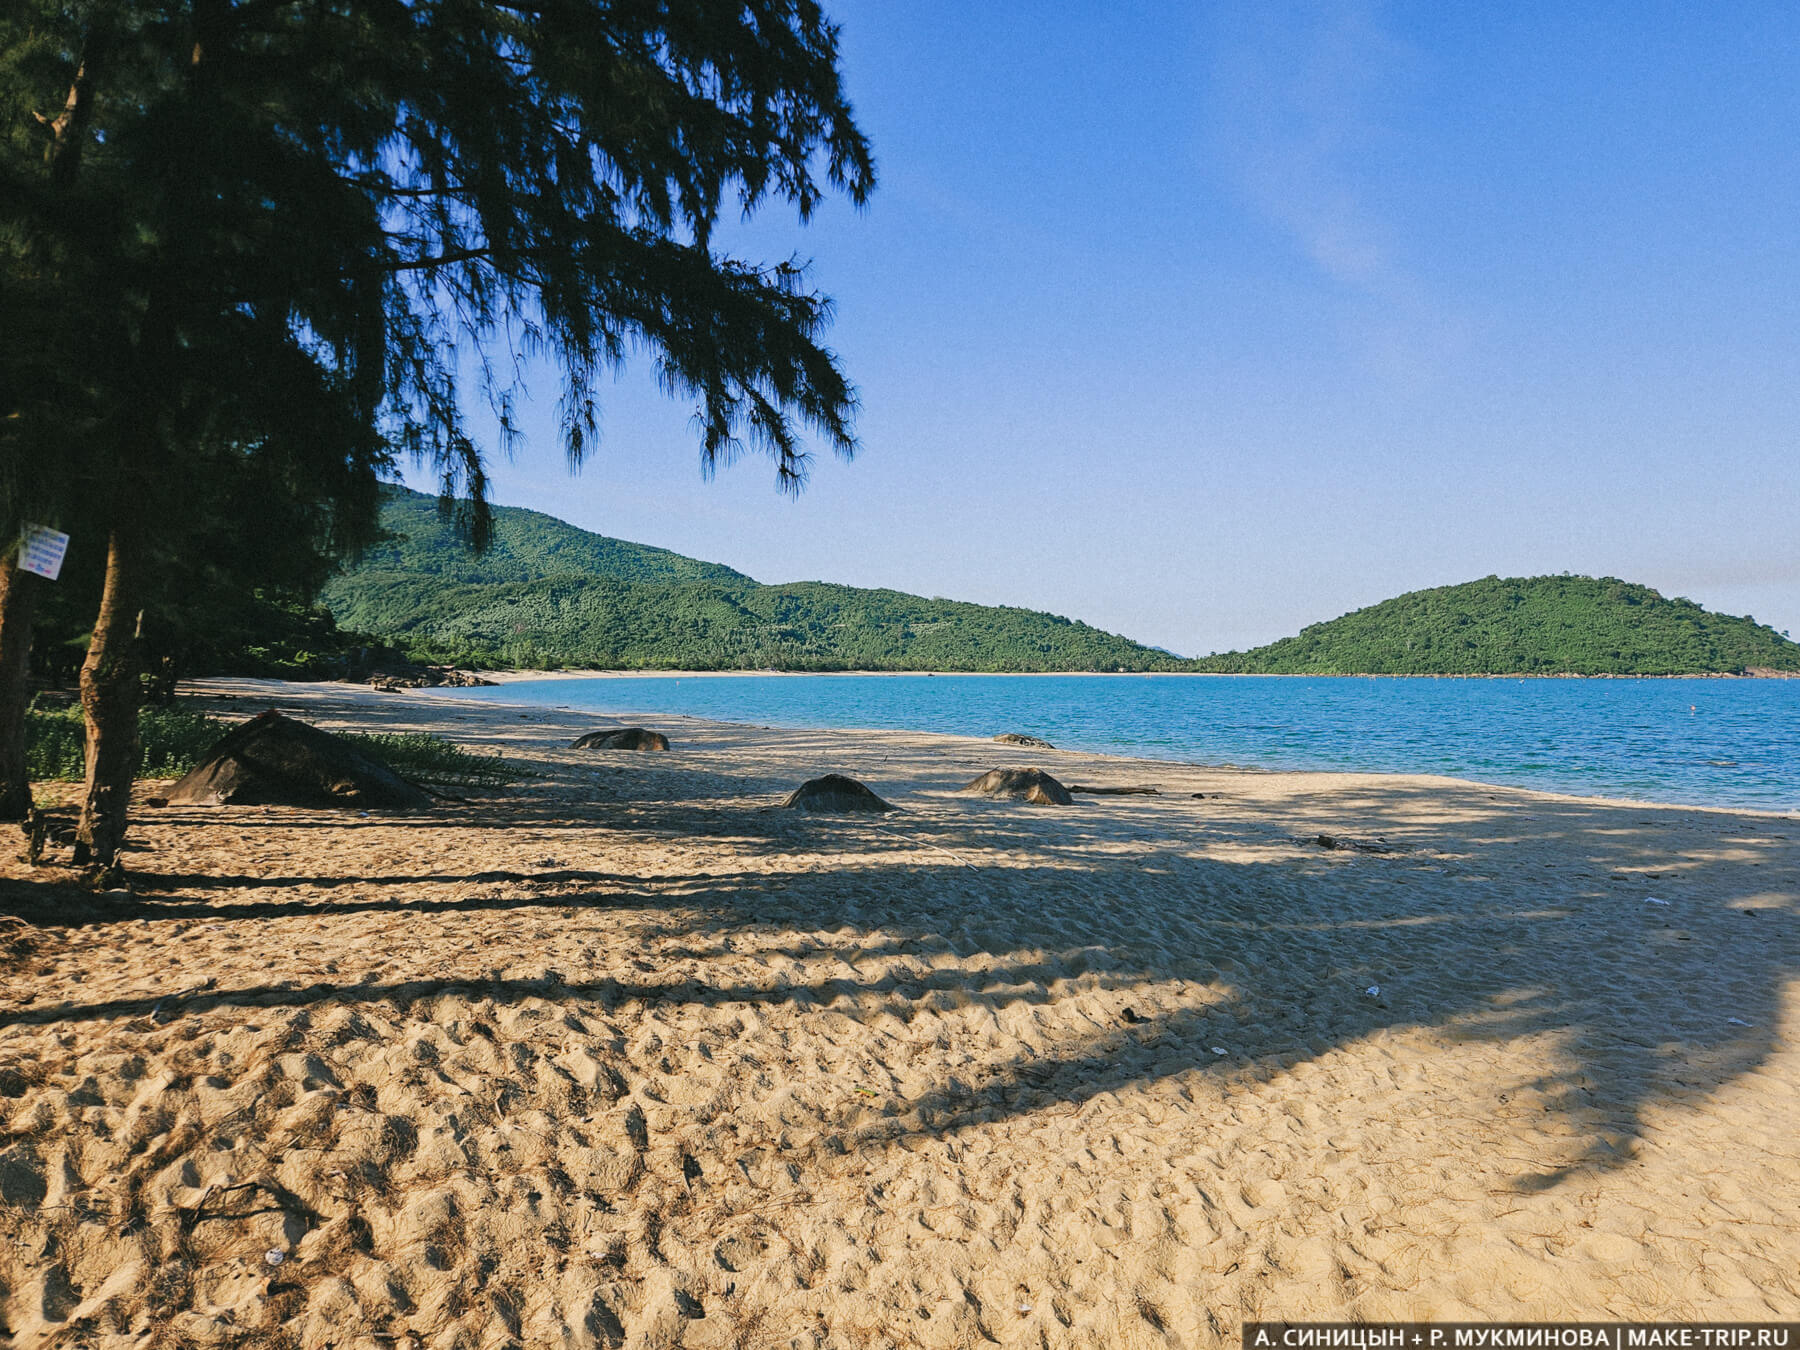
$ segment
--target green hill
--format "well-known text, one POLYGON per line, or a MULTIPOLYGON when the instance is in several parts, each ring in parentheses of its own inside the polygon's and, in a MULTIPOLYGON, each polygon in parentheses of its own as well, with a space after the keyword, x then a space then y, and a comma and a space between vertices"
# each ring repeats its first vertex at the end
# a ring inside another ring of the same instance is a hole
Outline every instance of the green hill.
POLYGON ((1752 619, 1720 615, 1617 579, 1558 576, 1483 580, 1413 592, 1305 629, 1300 634, 1254 650, 1191 661, 1055 615, 816 582, 766 586, 730 568, 591 533, 539 512, 495 507, 492 546, 476 556, 438 512, 436 498, 395 487, 383 509, 388 540, 327 586, 322 597, 342 629, 380 637, 422 660, 497 667, 688 669, 1057 671, 1189 671, 1296 674, 1638 674, 1740 673, 1751 667, 1800 672, 1800 646, 1752 619))
POLYGON ((1413 592, 1302 630, 1300 634, 1253 650, 1201 659, 1192 668, 1229 673, 1314 674, 1651 674, 1741 673, 1750 667, 1800 672, 1800 646, 1753 619, 1714 614, 1685 599, 1669 599, 1648 588, 1615 579, 1565 576, 1481 580, 1413 592))
POLYGON ((994 607, 823 583, 766 586, 726 567, 590 533, 544 514, 510 507, 495 508, 493 543, 482 555, 473 555, 438 512, 435 498, 395 488, 383 509, 383 526, 393 536, 353 570, 330 581, 321 597, 341 628, 383 638, 418 659, 481 666, 538 668, 1050 671, 1187 669, 1180 659, 1066 618, 1020 608, 994 607))
POLYGON ((397 574, 466 583, 527 582, 554 576, 606 576, 627 581, 656 583, 707 582, 755 585, 751 578, 722 565, 704 562, 660 548, 623 541, 588 532, 547 514, 516 507, 494 507, 490 547, 478 555, 470 550, 440 513, 436 497, 395 486, 387 489, 380 522, 389 539, 365 555, 358 574, 397 574))

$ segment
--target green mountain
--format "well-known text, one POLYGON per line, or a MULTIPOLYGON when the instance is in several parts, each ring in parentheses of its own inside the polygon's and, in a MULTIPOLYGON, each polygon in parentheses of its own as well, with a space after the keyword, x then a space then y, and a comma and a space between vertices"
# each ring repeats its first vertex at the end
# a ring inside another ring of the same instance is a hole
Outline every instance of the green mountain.
POLYGON ((384 506, 383 525, 391 539, 327 585, 322 596, 340 628, 380 637, 422 660, 480 666, 537 668, 1050 671, 1187 669, 1180 659, 1066 618, 1019 608, 986 606, 824 583, 766 586, 723 566, 590 533, 544 514, 512 507, 495 507, 493 543, 483 554, 473 555, 438 511, 435 498, 395 487, 384 506))
POLYGON ((495 667, 681 669, 1061 671, 1190 671, 1291 674, 1638 674, 1740 673, 1753 668, 1800 673, 1800 646, 1752 619, 1721 615, 1618 579, 1556 576, 1483 580, 1411 592, 1254 650, 1190 661, 1055 615, 816 582, 767 586, 724 566, 591 533, 537 511, 495 507, 492 545, 473 555, 438 510, 436 498, 394 487, 382 510, 387 539, 321 595, 340 628, 390 641, 418 660, 495 667))
POLYGON ((1714 614, 1683 598, 1669 599, 1648 588, 1615 579, 1565 576, 1481 580, 1413 592, 1302 630, 1300 634, 1253 650, 1201 659, 1192 668, 1229 673, 1314 674, 1617 674, 1660 675, 1741 672, 1753 668, 1800 672, 1800 645, 1750 618, 1714 614))
POLYGON ((707 582, 754 585, 753 579, 722 565, 704 562, 660 548, 627 542, 588 532, 550 515, 516 507, 495 507, 491 545, 478 556, 465 545, 439 511, 438 498, 395 486, 386 489, 381 522, 387 540, 364 555, 358 574, 397 574, 470 584, 529 582, 556 576, 605 576, 624 581, 658 583, 707 582))

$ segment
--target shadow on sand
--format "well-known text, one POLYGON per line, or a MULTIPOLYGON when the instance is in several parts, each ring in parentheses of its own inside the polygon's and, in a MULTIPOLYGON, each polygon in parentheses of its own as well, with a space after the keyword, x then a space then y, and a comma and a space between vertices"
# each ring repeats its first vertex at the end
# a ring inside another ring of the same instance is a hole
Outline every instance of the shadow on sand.
MULTIPOLYGON (((1153 994, 1129 1015, 975 1083, 947 1082, 915 1107, 932 1132, 1091 1097, 1179 1071, 1282 1071, 1379 1032, 1429 1027, 1461 1040, 1556 1036, 1565 1065, 1536 1089, 1549 1110, 1576 1117, 1580 1155, 1515 1182, 1524 1189, 1550 1188, 1581 1168, 1616 1166, 1628 1158, 1652 1104, 1712 1092, 1769 1058, 1785 988, 1800 970, 1789 822, 1764 816, 1686 816, 1688 830, 1712 831, 1712 845, 1670 857, 1666 809, 1544 800, 1502 806, 1475 787, 1451 797, 1385 785, 1359 805, 1361 828, 1399 850, 1382 856, 1295 851, 1305 800, 1269 805, 1248 821, 1215 802, 1181 807, 1190 826, 1177 845, 1153 813, 1114 804, 1050 813, 980 807, 917 813, 887 826, 771 817, 744 806, 710 813, 707 835, 773 859, 774 869, 651 879, 577 867, 369 876, 139 873, 140 894, 122 903, 52 883, 0 882, 0 908, 42 929, 80 929, 81 943, 102 943, 115 924, 248 922, 278 952, 283 919, 390 914, 448 926, 484 911, 540 912, 561 922, 589 907, 636 910, 666 947, 638 982, 552 969, 535 978, 416 978, 198 989, 176 994, 0 1010, 0 1028, 143 1019, 146 1029, 216 1009, 412 1003, 456 992, 507 1005, 525 999, 578 1002, 614 1011, 661 1004, 802 1004, 907 1019, 926 1001, 945 996, 995 1009, 1051 1002, 1074 966, 1123 998, 1174 981, 1199 982, 1221 992, 1208 1006, 1157 1009, 1153 994), (762 952, 836 956, 850 974, 811 982, 749 984, 708 974, 736 936, 789 931, 762 952), (924 943, 955 951, 962 963, 922 975, 859 977, 857 963, 924 943), (1219 861, 1194 846, 1193 819, 1281 849, 1267 860, 1219 861), (779 867, 782 855, 844 852, 842 865, 779 867), (1517 871, 1549 839, 1557 865, 1517 871), (1120 848, 1120 821, 1133 822, 1135 846, 1120 848), (1433 825, 1415 825, 1422 807, 1437 809, 1433 825), (332 894, 297 901, 300 885, 332 894), (919 846, 948 856, 922 865, 919 846)), ((449 813, 439 823, 469 825, 470 813, 449 813)))

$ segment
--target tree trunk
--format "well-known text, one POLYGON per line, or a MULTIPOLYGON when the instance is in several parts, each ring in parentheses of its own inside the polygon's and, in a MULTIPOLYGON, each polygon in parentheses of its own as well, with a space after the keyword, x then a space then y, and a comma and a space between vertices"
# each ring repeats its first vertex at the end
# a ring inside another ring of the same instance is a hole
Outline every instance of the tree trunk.
POLYGON ((33 804, 27 765, 26 711, 29 700, 28 676, 32 624, 42 580, 20 569, 11 555, 0 561, 0 821, 26 820, 33 804))
POLYGON ((114 870, 125 832, 131 790, 140 759, 138 720, 139 699, 137 622, 139 582, 136 553, 121 528, 115 527, 109 536, 106 572, 100 609, 80 676, 81 699, 86 719, 86 769, 85 798, 77 836, 76 861, 106 872, 114 870))

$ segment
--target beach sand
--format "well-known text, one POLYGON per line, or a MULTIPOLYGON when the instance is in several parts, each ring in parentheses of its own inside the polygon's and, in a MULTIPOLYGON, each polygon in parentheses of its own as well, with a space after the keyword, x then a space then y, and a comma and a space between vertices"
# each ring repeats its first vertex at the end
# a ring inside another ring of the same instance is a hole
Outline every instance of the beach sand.
POLYGON ((133 827, 132 895, 84 895, 64 873, 6 860, 0 890, 0 1321, 12 1346, 1199 1346, 1233 1342, 1244 1319, 1800 1319, 1800 821, 1773 815, 1583 800, 1426 777, 1260 773, 1121 760, 912 733, 788 731, 657 717, 672 753, 577 753, 566 744, 606 718, 340 687, 212 681, 222 716, 277 706, 330 728, 426 729, 519 759, 545 776, 413 817, 266 808, 142 808, 133 827), (977 772, 1027 763, 1077 783, 1158 785, 1162 794, 1034 807, 954 795, 977 772), (854 775, 904 809, 888 817, 810 817, 774 808, 786 790, 827 770, 854 775), (1324 848, 1319 834, 1393 849, 1324 848))

